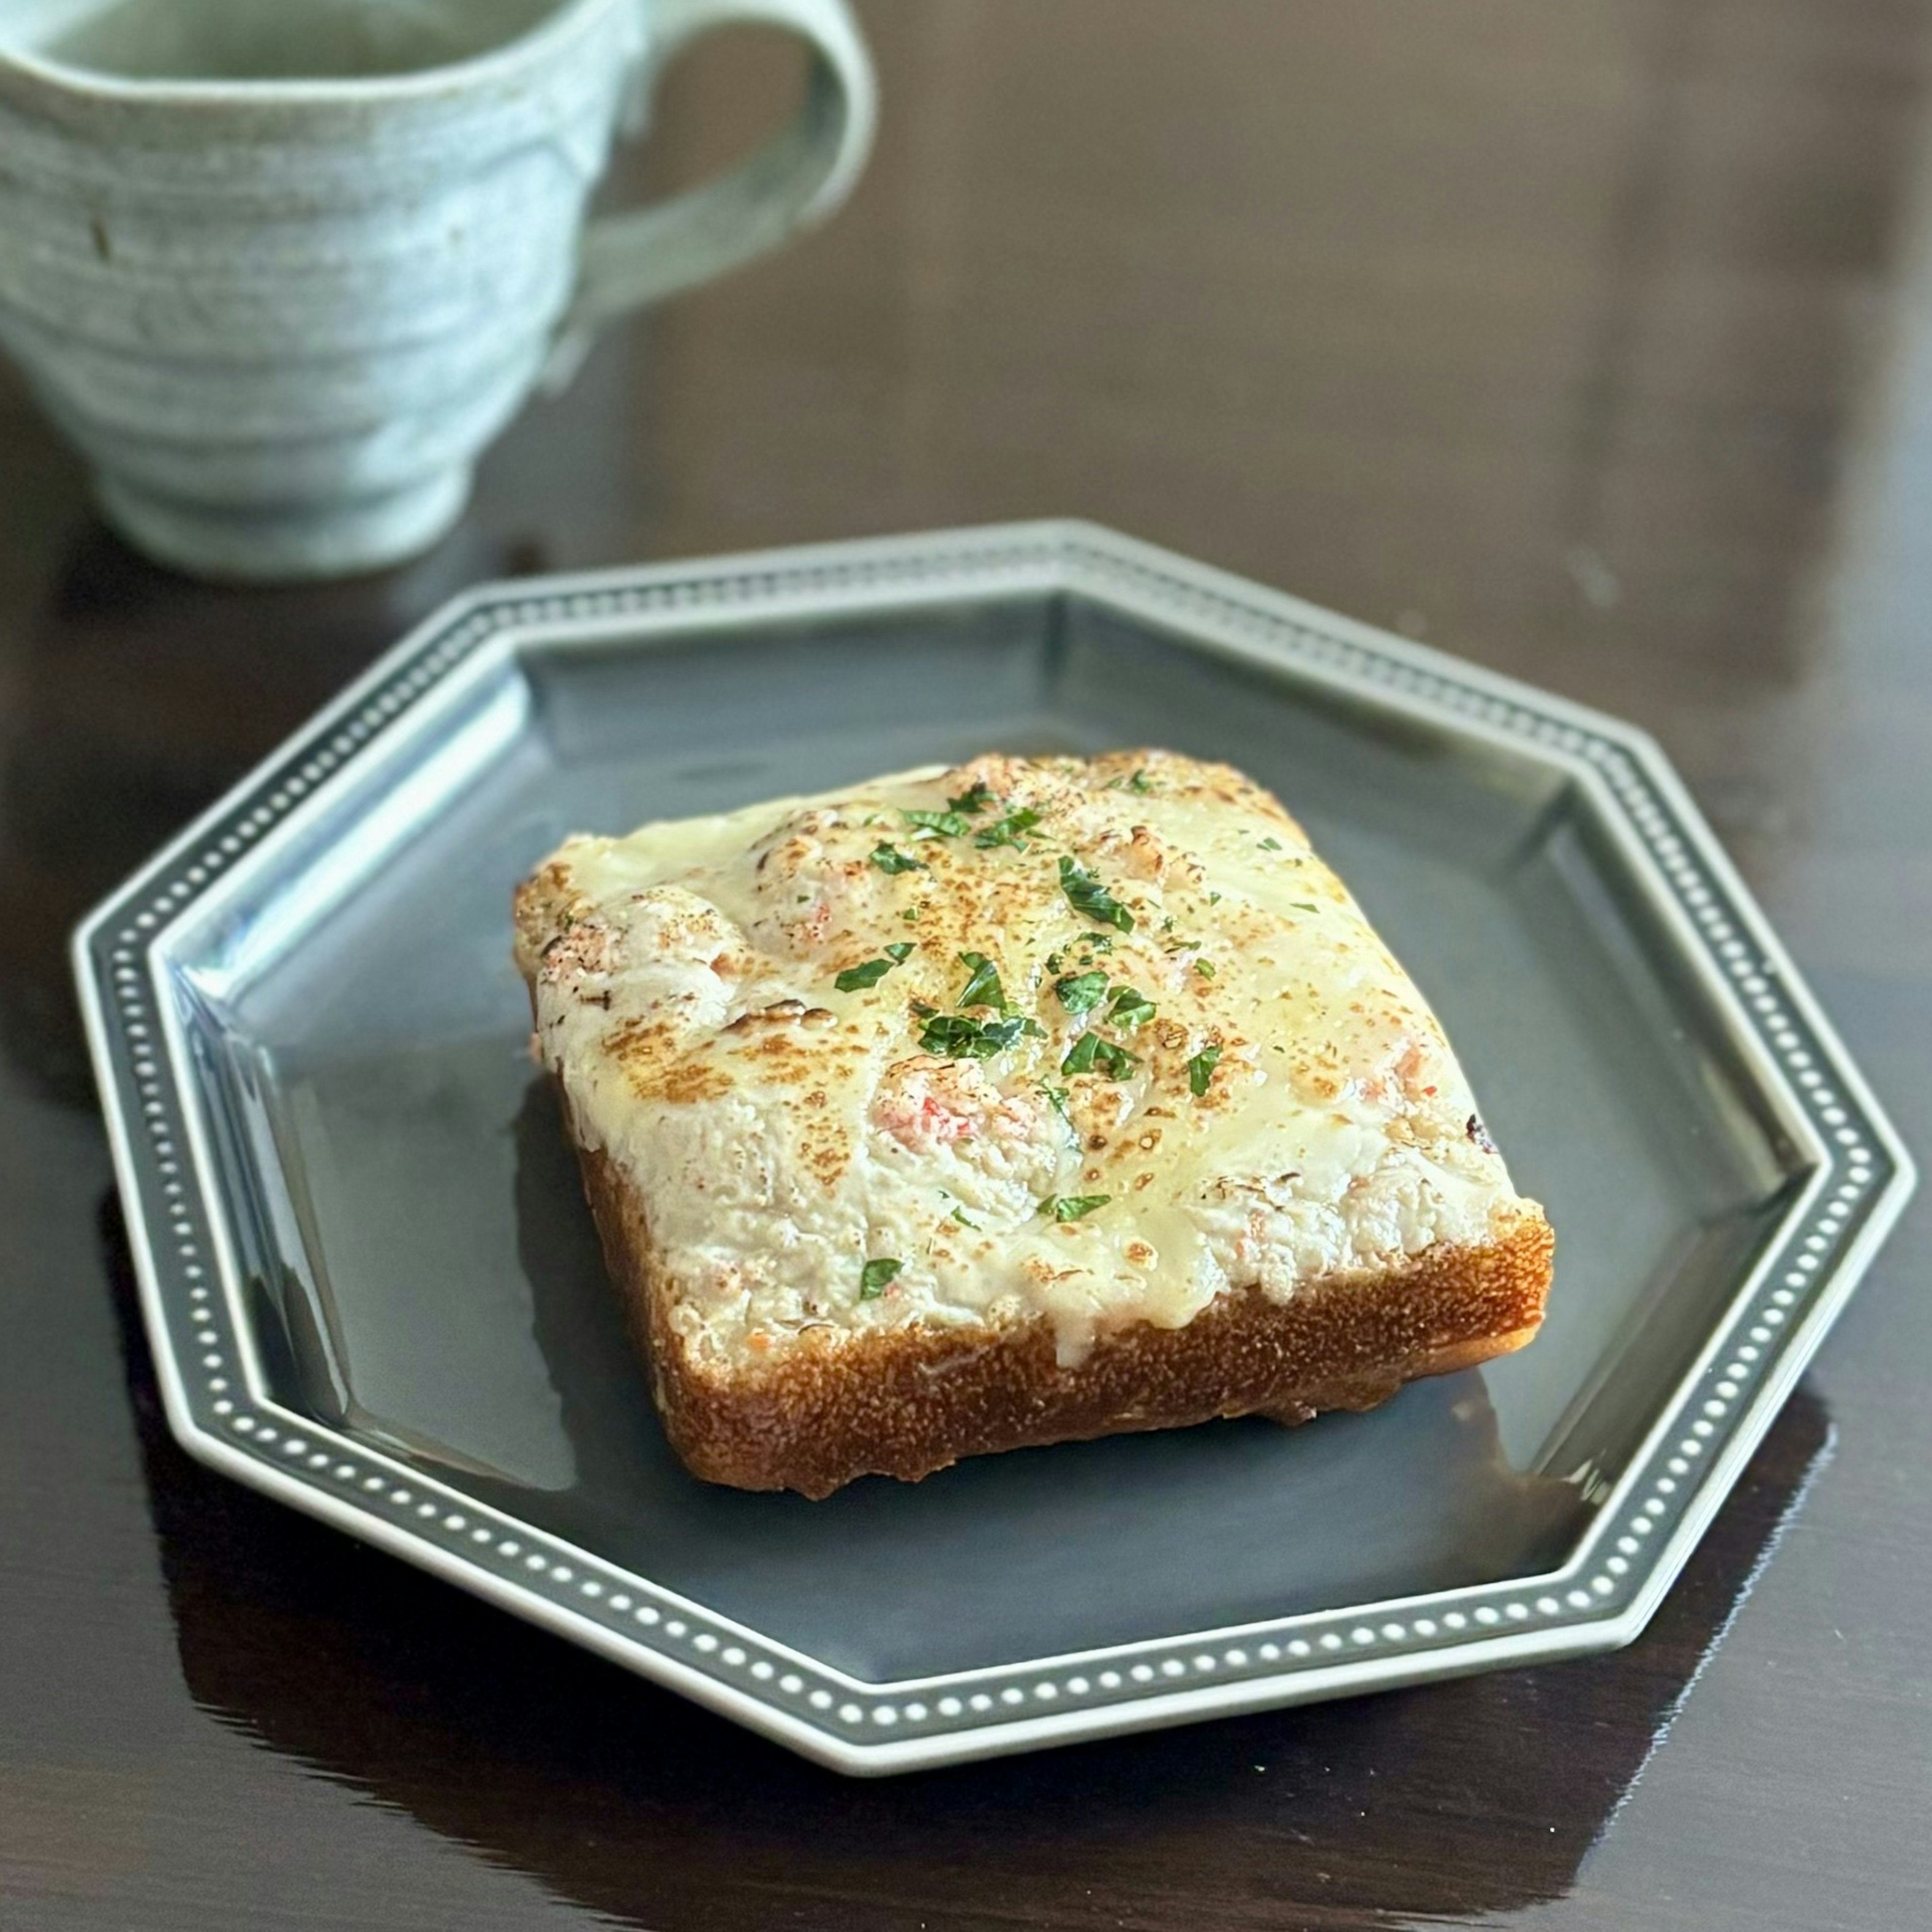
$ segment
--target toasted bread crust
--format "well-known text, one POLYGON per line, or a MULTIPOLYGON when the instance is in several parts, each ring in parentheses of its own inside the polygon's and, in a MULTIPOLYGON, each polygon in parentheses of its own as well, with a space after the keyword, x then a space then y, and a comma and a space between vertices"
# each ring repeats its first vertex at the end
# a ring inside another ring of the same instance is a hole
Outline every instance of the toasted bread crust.
POLYGON ((1311 1280, 1282 1303, 1251 1287, 1228 1291, 1180 1328, 1138 1323, 1102 1334, 1078 1366, 1062 1366, 1046 1321, 970 1328, 911 1327, 878 1334, 811 1330, 752 1372, 696 1360, 672 1327, 643 1203, 613 1162, 580 1141, 564 1106, 605 1256, 673 1446, 697 1476, 748 1490, 791 1490, 818 1499, 866 1473, 916 1480, 968 1456, 1254 1414, 1297 1424, 1325 1410, 1372 1408, 1412 1378, 1457 1371, 1524 1346, 1540 1324, 1552 1275, 1554 1234, 1532 1204, 1499 1239, 1480 1245, 1432 1248, 1398 1269, 1311 1280))

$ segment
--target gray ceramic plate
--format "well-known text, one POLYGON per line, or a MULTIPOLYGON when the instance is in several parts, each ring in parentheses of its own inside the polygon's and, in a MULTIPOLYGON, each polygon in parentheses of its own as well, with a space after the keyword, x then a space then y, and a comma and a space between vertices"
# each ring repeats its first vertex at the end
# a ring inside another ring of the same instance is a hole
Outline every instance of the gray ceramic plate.
POLYGON ((1291 600, 1088 526, 1043 524, 488 587, 435 618, 101 909, 78 936, 77 958, 172 1427, 198 1456, 844 1771, 880 1772, 1619 1645, 1641 1629, 1910 1190, 1908 1161, 1657 749, 1625 726, 1291 600), (512 884, 566 832, 706 811, 984 749, 1082 750, 1152 742, 1240 764, 1299 813, 1440 1011, 1524 1190, 1544 1200, 1560 1236, 1559 1274, 1544 1334, 1522 1354, 1294 1432, 1256 1421, 985 1459, 909 1487, 872 1480, 820 1504, 700 1486, 670 1458, 612 1310, 570 1157, 526 1053, 526 1010, 507 946, 512 884))

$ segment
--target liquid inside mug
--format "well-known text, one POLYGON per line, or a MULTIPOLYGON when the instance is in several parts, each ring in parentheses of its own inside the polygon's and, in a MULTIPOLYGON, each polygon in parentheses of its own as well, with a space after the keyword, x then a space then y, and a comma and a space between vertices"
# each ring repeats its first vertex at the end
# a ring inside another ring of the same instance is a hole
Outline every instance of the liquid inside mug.
POLYGON ((876 90, 865 46, 843 0, 0 0, 0 342, 93 468, 104 513, 141 548, 199 574, 266 579, 327 576, 380 567, 426 548, 462 514, 475 460, 541 379, 566 380, 590 334, 619 315, 698 284, 775 247, 836 208, 862 169, 876 117, 876 90), (788 28, 811 49, 812 76, 796 119, 736 170, 659 204, 586 223, 585 211, 617 132, 640 132, 652 83, 670 55, 710 28, 746 22, 788 28))

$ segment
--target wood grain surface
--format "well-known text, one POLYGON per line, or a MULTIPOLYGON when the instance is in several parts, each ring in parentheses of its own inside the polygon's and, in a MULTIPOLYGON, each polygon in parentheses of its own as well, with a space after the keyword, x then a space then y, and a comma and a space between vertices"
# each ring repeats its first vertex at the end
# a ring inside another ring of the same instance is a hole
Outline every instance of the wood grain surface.
MULTIPOLYGON (((1932 1924, 1932 1203, 1915 1207, 1646 1636, 1618 1655, 866 1786, 838 1780, 188 1462, 161 1428, 62 953, 85 906, 429 607, 476 576, 1037 514, 1086 514, 1637 718, 1672 752, 1912 1144, 1932 1136, 1932 0, 869 0, 887 111, 878 154, 851 208, 820 237, 604 344, 567 398, 535 406, 491 456, 474 515, 438 554, 395 575, 320 590, 239 593, 188 584, 134 558, 92 518, 80 470, 17 388, 0 376, 0 1928, 32 1932, 638 1926, 662 1931, 1117 1928, 1175 1932, 1426 1924, 1800 1932, 1932 1924)), ((706 46, 674 76, 650 152, 613 194, 693 177, 782 111, 796 77, 784 50, 750 34, 706 46)))

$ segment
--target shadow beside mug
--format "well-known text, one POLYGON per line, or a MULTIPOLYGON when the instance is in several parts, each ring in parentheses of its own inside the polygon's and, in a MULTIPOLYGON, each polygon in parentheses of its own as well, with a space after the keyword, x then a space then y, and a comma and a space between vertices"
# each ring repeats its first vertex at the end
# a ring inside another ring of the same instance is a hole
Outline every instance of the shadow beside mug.
POLYGON ((470 0, 405 10, 282 0, 266 34, 262 9, 233 0, 25 0, 0 12, 0 335, 49 414, 88 460, 104 513, 140 548, 196 574, 268 580, 351 574, 424 550, 461 515, 476 458, 539 382, 567 382, 595 331, 622 315, 725 273, 824 218, 847 197, 865 163, 876 117, 876 87, 862 39, 843 0, 470 0), (586 208, 619 132, 640 133, 655 79, 682 44, 713 28, 750 22, 789 30, 813 56, 806 95, 793 122, 737 169, 656 206, 586 222, 586 208))

